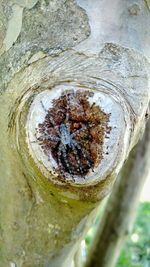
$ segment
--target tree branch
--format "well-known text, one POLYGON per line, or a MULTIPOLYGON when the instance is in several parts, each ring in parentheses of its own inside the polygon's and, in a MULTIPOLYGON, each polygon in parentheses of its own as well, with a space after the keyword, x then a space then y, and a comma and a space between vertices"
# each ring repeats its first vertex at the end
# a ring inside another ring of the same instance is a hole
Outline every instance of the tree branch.
POLYGON ((138 144, 131 152, 129 158, 124 167, 114 187, 112 194, 109 199, 102 220, 99 224, 95 237, 91 246, 90 251, 85 267, 114 267, 125 239, 128 235, 132 227, 139 201, 139 197, 143 186, 146 179, 149 171, 150 161, 150 119, 147 124, 145 133, 142 140, 138 144))

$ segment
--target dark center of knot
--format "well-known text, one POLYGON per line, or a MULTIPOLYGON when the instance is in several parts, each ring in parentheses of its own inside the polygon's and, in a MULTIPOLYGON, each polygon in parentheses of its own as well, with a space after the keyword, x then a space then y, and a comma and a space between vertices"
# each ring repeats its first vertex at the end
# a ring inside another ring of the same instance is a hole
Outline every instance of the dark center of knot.
POLYGON ((58 98, 53 100, 52 107, 47 110, 41 100, 41 104, 46 114, 43 123, 39 124, 37 129, 38 141, 44 152, 49 159, 50 154, 57 163, 58 167, 56 171, 64 177, 68 174, 72 177, 77 175, 84 178, 91 169, 93 171, 95 167, 99 164, 102 158, 102 147, 108 120, 108 116, 101 110, 99 106, 94 103, 90 104, 89 98, 93 96, 94 93, 87 90, 67 90, 58 98))

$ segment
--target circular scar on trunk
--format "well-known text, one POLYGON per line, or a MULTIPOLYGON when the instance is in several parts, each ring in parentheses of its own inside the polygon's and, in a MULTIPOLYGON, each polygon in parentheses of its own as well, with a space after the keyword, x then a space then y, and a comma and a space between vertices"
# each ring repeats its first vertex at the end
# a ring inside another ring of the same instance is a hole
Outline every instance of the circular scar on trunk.
POLYGON ((47 178, 53 182, 59 184, 69 183, 80 186, 95 184, 101 180, 105 179, 113 165, 118 159, 118 150, 120 139, 122 132, 120 125, 123 120, 122 115, 122 109, 117 101, 103 92, 83 87, 70 85, 59 85, 52 88, 41 91, 35 95, 29 108, 26 125, 26 140, 30 154, 38 167, 47 178), (116 119, 116 112, 120 114, 119 118, 116 119), (114 114, 113 111, 115 106, 116 111, 114 114))

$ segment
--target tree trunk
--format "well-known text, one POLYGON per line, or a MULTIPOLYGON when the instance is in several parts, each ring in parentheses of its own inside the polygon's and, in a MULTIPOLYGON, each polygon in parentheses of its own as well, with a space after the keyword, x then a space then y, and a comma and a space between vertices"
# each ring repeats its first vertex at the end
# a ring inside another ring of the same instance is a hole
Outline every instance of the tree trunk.
POLYGON ((137 142, 143 131, 149 99, 149 64, 148 59, 150 55, 149 44, 150 40, 149 27, 150 21, 148 5, 148 1, 136 2, 116 0, 109 1, 58 0, 1 0, 0 5, 0 127, 0 143, 2 158, 0 162, 0 184, 1 188, 0 201, 0 258, 2 266, 36 267, 47 266, 71 266, 78 244, 91 224, 95 214, 91 212, 111 190, 117 175, 132 148, 137 142), (57 114, 57 105, 66 97, 65 101, 58 110, 66 110, 60 114, 70 123, 57 123, 60 117, 49 114, 50 103, 57 114), (53 139, 41 126, 45 127, 46 119, 51 126, 53 120, 57 121, 53 139), (81 128, 89 132, 92 141, 86 146, 85 139, 80 134, 81 128), (57 160, 48 152, 59 138, 63 146, 52 150, 57 160), (37 137, 38 130, 43 130, 47 140, 41 145, 43 136, 37 137), (79 139, 73 140, 75 126, 79 131, 79 139), (52 142, 47 149, 46 145, 50 138, 52 142), (69 130, 68 124, 74 127, 69 130), (73 101, 68 97, 72 94, 73 101), (69 149, 64 151, 64 147, 69 149))

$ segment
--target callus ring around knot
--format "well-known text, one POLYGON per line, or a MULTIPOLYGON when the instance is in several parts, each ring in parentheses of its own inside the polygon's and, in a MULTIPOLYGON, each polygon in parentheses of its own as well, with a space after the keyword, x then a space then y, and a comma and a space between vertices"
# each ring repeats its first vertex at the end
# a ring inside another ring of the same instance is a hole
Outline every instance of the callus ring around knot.
POLYGON ((29 111, 26 128, 27 136, 27 141, 30 153, 39 167, 50 180, 69 181, 83 184, 90 177, 94 178, 95 172, 103 158, 103 149, 104 139, 108 138, 111 130, 109 123, 109 118, 110 114, 104 112, 104 110, 97 104, 97 95, 95 98, 95 92, 92 90, 67 86, 57 86, 55 88, 43 91, 36 96, 31 105, 29 111))

